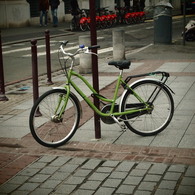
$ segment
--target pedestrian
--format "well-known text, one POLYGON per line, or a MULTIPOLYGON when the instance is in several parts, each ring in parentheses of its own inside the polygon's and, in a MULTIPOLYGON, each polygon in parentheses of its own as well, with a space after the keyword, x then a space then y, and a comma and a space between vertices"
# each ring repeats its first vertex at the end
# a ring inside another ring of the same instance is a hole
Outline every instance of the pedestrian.
POLYGON ((75 16, 79 15, 80 11, 79 7, 78 2, 77 0, 71 0, 70 4, 71 6, 71 12, 73 16, 75 16))
POLYGON ((49 4, 48 0, 39 0, 39 4, 40 18, 40 26, 43 26, 43 17, 44 19, 44 26, 47 26, 47 16, 49 8, 49 4))
POLYGON ((60 3, 60 1, 58 0, 49 0, 49 4, 51 7, 51 12, 53 20, 53 27, 57 27, 58 25, 58 21, 57 10, 60 3))
POLYGON ((130 0, 124 0, 125 6, 126 7, 130 7, 130 0))
POLYGON ((143 11, 144 11, 145 5, 145 0, 140 0, 140 10, 143 11))

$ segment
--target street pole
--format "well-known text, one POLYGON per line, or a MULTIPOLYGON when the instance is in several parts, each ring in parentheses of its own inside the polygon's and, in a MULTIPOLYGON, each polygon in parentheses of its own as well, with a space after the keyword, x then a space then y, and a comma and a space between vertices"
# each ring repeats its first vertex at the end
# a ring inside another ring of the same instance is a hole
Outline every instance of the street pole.
POLYGON ((183 7, 183 44, 185 47, 185 32, 186 18, 186 0, 184 0, 183 7))
MULTIPOLYGON (((90 27, 91 41, 91 45, 97 45, 97 40, 96 23, 96 15, 95 4, 95 0, 91 0, 89 1, 90 13, 90 20, 91 18, 90 27)), ((98 66, 98 62, 97 55, 92 55, 92 70, 93 84, 93 88, 97 91, 95 92, 99 93, 99 83, 98 66)), ((95 111, 94 114, 94 119, 95 133, 95 137, 96 139, 100 139, 101 137, 101 130, 100 121, 100 117, 95 111)), ((99 110, 99 100, 95 95, 94 98, 94 104, 99 110)), ((97 48, 95 49, 94 49, 91 51, 97 54, 97 48)))

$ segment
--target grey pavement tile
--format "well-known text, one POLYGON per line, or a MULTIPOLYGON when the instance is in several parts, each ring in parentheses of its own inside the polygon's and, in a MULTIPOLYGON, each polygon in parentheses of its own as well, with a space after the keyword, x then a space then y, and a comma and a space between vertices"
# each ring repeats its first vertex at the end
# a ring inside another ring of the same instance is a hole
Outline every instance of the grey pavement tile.
POLYGON ((166 173, 163 178, 165 180, 167 180, 178 181, 181 176, 181 173, 170 172, 166 172, 166 173))
POLYGON ((119 161, 108 160, 106 161, 100 166, 105 167, 115 167, 121 162, 119 161))
POLYGON ((144 170, 138 169, 133 169, 130 173, 129 175, 132 176, 139 176, 144 177, 147 172, 147 170, 142 169, 144 170))
POLYGON ((178 181, 174 181, 162 180, 159 186, 157 187, 160 189, 165 189, 174 190, 176 186, 177 182, 178 181))
POLYGON ((76 158, 72 158, 69 162, 69 164, 72 164, 81 165, 88 159, 86 158, 80 158, 74 157, 76 158))
POLYGON ((66 164, 61 166, 58 171, 61 172, 71 173, 75 171, 79 166, 80 165, 68 164, 69 163, 66 164))
POLYGON ((194 135, 195 133, 195 123, 191 123, 188 128, 186 132, 186 135, 194 135))
POLYGON ((182 194, 189 195, 194 195, 195 191, 195 187, 193 186, 188 186, 180 185, 177 191, 177 194, 181 194, 184 195, 182 194))
POLYGON ((26 176, 16 175, 15 177, 11 178, 11 181, 10 179, 8 183, 13 184, 20 184, 20 185, 26 182, 29 178, 30 177, 26 176))
POLYGON ((98 173, 96 172, 94 173, 87 179, 97 181, 102 181, 108 177, 109 175, 109 173, 98 173))
POLYGON ((47 179, 46 181, 41 184, 40 188, 45 188, 45 189, 49 188, 53 189, 61 183, 63 181, 57 180, 47 179))
POLYGON ((81 177, 86 177, 93 171, 91 170, 84 169, 81 169, 77 170, 74 174, 74 176, 81 177))
POLYGON ((117 189, 116 194, 132 194, 135 188, 135 186, 127 185, 122 185, 117 189))
POLYGON ((109 178, 101 185, 104 186, 112 188, 117 188, 120 184, 122 181, 122 179, 109 179, 109 178))
POLYGON ((69 194, 74 191, 77 186, 78 185, 71 185, 63 184, 61 185, 55 189, 54 195, 55 194, 59 194, 57 193, 62 194, 69 194))
POLYGON ((144 191, 140 190, 136 190, 134 193, 134 195, 151 195, 151 192, 147 191, 142 190, 144 191))
POLYGON ((125 172, 115 171, 111 173, 109 177, 109 178, 120 179, 124 179, 128 174, 128 172, 125 172))
POLYGON ((173 195, 174 194, 174 190, 162 189, 157 189, 157 190, 154 195, 173 195))
POLYGON ((44 195, 49 194, 54 190, 52 189, 48 189, 38 188, 34 190, 31 194, 32 195, 43 195, 46 194, 44 195))
POLYGON ((142 190, 151 191, 151 192, 156 188, 157 184, 156 182, 141 182, 141 183, 138 188, 140 190, 142 190))
POLYGON ((195 177, 183 177, 182 182, 181 180, 181 185, 188 186, 194 186, 195 189, 195 177))
POLYGON ((151 163, 145 162, 140 162, 136 167, 136 169, 143 169, 147 170, 153 165, 151 163))
POLYGON ((89 180, 84 183, 79 187, 80 189, 95 190, 100 186, 101 182, 102 181, 91 181, 89 180))
POLYGON ((181 148, 195 148, 195 134, 187 134, 189 135, 184 135, 184 136, 181 141, 178 147, 181 148))
POLYGON ((185 176, 191 177, 195 177, 195 166, 189 166, 185 174, 185 176))
POLYGON ((48 166, 44 168, 40 171, 41 174, 45 174, 50 175, 57 171, 59 168, 57 167, 52 166, 48 166))
POLYGON ((124 161, 122 161, 115 170, 116 171, 126 172, 131 170, 135 164, 134 162, 124 161))
POLYGON ((52 180, 58 180, 62 181, 69 177, 71 173, 67 173, 58 171, 54 173, 50 178, 52 180))
POLYGON ((18 184, 6 183, 1 185, 0 186, 0 194, 9 194, 10 193, 19 187, 19 185, 18 184))
POLYGON ((93 195, 95 191, 91 190, 87 190, 79 189, 75 191, 71 194, 76 195, 93 195))
POLYGON ((106 167, 99 167, 96 171, 96 172, 105 173, 111 173, 112 172, 114 168, 106 167))
POLYGON ((85 169, 92 169, 92 170, 96 168, 102 161, 99 159, 90 159, 80 168, 85 169))
POLYGON ((65 181, 62 183, 66 184, 77 185, 82 184, 82 182, 86 179, 83 177, 72 176, 70 177, 65 181))
POLYGON ((153 165, 149 171, 148 174, 163 175, 166 170, 168 167, 168 165, 160 163, 159 164, 155 163, 157 164, 153 164, 153 165))
POLYGON ((57 158, 57 156, 52 156, 44 155, 44 156, 40 158, 37 162, 41 162, 48 163, 52 162, 53 160, 57 158))
POLYGON ((31 192, 35 190, 40 184, 41 183, 28 182, 26 183, 25 183, 20 187, 17 189, 20 191, 26 191, 31 192))
POLYGON ((132 185, 140 185, 138 184, 142 181, 143 177, 137 176, 127 176, 123 183, 124 184, 129 185, 127 184, 132 185))
POLYGON ((104 187, 100 187, 95 193, 94 195, 112 195, 115 189, 113 188, 104 187))
POLYGON ((178 164, 174 165, 170 165, 169 170, 168 168, 168 172, 175 172, 184 173, 187 167, 186 165, 181 165, 178 164))
POLYGON ((53 161, 52 162, 50 165, 53 166, 57 166, 58 167, 63 165, 71 159, 70 157, 59 157, 57 158, 53 161))
POLYGON ((39 168, 31 168, 30 166, 26 168, 25 169, 18 173, 18 175, 31 177, 32 176, 38 173, 40 170, 39 168))
POLYGON ((151 181, 156 182, 161 181, 159 180, 163 177, 159 175, 154 175, 148 174, 144 177, 144 181, 151 181))
POLYGON ((42 183, 47 180, 50 176, 51 175, 39 174, 41 173, 37 174, 28 180, 30 182, 38 183, 42 183))

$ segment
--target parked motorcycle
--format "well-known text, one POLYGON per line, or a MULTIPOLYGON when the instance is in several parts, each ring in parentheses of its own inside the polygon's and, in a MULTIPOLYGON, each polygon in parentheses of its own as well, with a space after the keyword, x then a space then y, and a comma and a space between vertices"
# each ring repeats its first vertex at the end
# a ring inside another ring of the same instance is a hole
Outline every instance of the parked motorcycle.
POLYGON ((185 36, 185 40, 188 41, 195 41, 195 20, 190 20, 186 26, 185 27, 185 32, 182 33, 182 36, 185 36))

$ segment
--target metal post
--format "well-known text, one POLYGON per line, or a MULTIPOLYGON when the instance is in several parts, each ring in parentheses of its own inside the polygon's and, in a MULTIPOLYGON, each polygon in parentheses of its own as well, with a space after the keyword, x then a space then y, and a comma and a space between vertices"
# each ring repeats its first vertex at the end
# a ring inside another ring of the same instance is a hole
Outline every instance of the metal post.
POLYGON ((51 79, 51 62, 50 47, 50 31, 48 30, 45 31, 45 36, 46 50, 46 54, 47 68, 47 79, 48 77, 47 83, 48 85, 52 85, 53 83, 51 79))
POLYGON ((0 32, 0 101, 8 101, 8 99, 5 95, 5 91, 4 80, 4 75, 3 62, 2 47, 1 34, 1 30, 0 32))
POLYGON ((31 42, 32 46, 31 46, 32 62, 32 72, 33 88, 33 96, 34 104, 35 102, 38 98, 39 97, 38 82, 38 70, 37 55, 37 40, 32 40, 31 42))
MULTIPOLYGON (((90 0, 89 2, 90 12, 90 16, 91 20, 90 27, 91 41, 91 45, 95 45, 97 44, 97 40, 96 23, 96 15, 95 4, 95 0, 90 0)), ((93 86, 97 93, 99 93, 99 83, 98 66, 98 60, 96 55, 92 55, 92 70, 93 82, 93 86)), ((100 139, 101 137, 101 133, 100 116, 96 113, 94 111, 94 117, 95 133, 95 137, 96 139, 100 139)), ((98 109, 99 107, 99 99, 96 97, 94 97, 94 104, 98 109)), ((97 49, 93 49, 93 52, 96 53, 97 53, 97 49)))
POLYGON ((186 1, 184 0, 183 9, 183 44, 185 47, 185 32, 186 18, 186 1))

